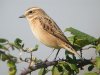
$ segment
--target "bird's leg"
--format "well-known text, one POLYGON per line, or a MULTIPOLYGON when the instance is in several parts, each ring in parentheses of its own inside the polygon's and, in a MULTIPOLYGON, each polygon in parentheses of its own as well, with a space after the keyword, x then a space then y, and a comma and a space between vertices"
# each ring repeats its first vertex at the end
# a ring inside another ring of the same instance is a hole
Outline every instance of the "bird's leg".
POLYGON ((55 61, 57 57, 60 50, 59 48, 54 59, 55 61))
POLYGON ((53 50, 50 54, 46 59, 45 61, 47 61, 50 56, 51 56, 55 49, 53 49, 53 50))

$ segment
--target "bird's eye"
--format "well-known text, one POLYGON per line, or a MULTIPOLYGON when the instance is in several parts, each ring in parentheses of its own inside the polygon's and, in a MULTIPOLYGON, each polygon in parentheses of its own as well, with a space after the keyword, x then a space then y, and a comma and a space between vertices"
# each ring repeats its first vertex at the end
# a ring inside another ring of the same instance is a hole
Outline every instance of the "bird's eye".
POLYGON ((30 15, 32 12, 33 11, 29 11, 30 15))

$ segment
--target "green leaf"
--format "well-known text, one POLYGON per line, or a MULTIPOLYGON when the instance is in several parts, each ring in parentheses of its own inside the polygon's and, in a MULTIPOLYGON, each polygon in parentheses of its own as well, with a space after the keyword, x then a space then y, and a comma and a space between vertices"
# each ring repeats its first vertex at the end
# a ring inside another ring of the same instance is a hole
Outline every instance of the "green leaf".
POLYGON ((4 43, 8 41, 7 40, 3 38, 0 38, 0 43, 4 43))
POLYGON ((8 67, 14 67, 15 66, 15 62, 11 61, 8 61, 7 63, 8 67))
POLYGON ((100 52, 100 45, 99 43, 96 47, 97 52, 100 52))
POLYGON ((11 47, 14 51, 15 48, 19 49, 20 48, 17 44, 13 43, 9 43, 11 44, 11 47))
POLYGON ((74 64, 70 64, 69 62, 69 65, 72 70, 76 70, 77 68, 78 67, 74 64))
POLYGON ((15 44, 11 42, 12 43, 9 43, 10 46, 12 50, 15 50, 15 44))
POLYGON ((52 71, 52 75, 61 75, 61 73, 59 72, 57 67, 55 66, 53 66, 52 71))
POLYGON ((18 38, 16 38, 15 41, 15 43, 22 43, 22 40, 18 38))
POLYGON ((92 71, 94 67, 94 65, 90 65, 88 68, 88 71, 92 71))
POLYGON ((38 73, 38 75, 42 75, 44 71, 44 68, 41 68, 38 73))
POLYGON ((92 44, 95 45, 96 45, 100 44, 100 37, 92 44))
POLYGON ((67 51, 65 51, 65 56, 67 60, 72 61, 74 60, 69 56, 69 52, 67 51))
POLYGON ((89 35, 78 30, 70 27, 71 28, 66 28, 65 31, 67 31, 71 32, 72 35, 76 37, 75 38, 71 37, 69 38, 73 38, 74 42, 73 40, 74 44, 75 44, 81 47, 83 47, 92 43, 96 41, 96 38, 93 37, 89 35))
POLYGON ((9 75, 16 75, 16 68, 9 68, 9 75))
POLYGON ((84 75, 99 75, 95 72, 87 72, 89 73, 85 73, 84 75))
POLYGON ((63 69, 68 70, 66 71, 71 72, 72 71, 70 67, 66 61, 64 64, 63 62, 63 69))
POLYGON ((73 36, 69 37, 68 36, 68 40, 69 40, 71 44, 74 44, 75 38, 74 34, 73 36))
POLYGON ((83 47, 90 44, 93 42, 90 43, 89 40, 85 39, 76 38, 78 39, 75 40, 75 44, 80 47, 83 47))
POLYGON ((96 57, 96 62, 95 63, 97 68, 100 69, 100 57, 96 57))
POLYGON ((36 44, 34 49, 31 50, 33 51, 37 51, 39 46, 37 45, 36 44))
POLYGON ((15 44, 13 45, 17 47, 15 48, 22 48, 23 44, 22 45, 22 40, 18 38, 14 41, 15 44))
POLYGON ((17 71, 16 67, 15 62, 9 60, 7 63, 7 64, 9 68, 9 75, 15 75, 16 73, 16 69, 17 71))
POLYGON ((70 67, 68 63, 63 61, 64 62, 59 62, 59 64, 57 66, 58 70, 60 73, 60 75, 69 75, 73 74, 73 71, 70 67))
POLYGON ((76 58, 71 58, 69 55, 68 51, 65 51, 65 55, 67 60, 68 60, 69 63, 75 63, 76 62, 76 58))
POLYGON ((39 72, 38 71, 38 75, 44 75, 48 72, 46 68, 41 68, 39 72))
POLYGON ((9 49, 7 48, 3 45, 0 44, 0 49, 7 50, 9 49))
POLYGON ((77 64, 73 63, 75 64, 69 63, 67 64, 70 66, 71 70, 76 71, 74 72, 79 73, 79 69, 77 68, 77 64))
POLYGON ((85 33, 71 27, 70 28, 66 28, 65 32, 66 31, 70 31, 71 33, 79 38, 86 39, 90 41, 88 42, 93 42, 97 39, 85 33))
POLYGON ((66 71, 67 70, 63 71, 62 75, 71 75, 66 71))
POLYGON ((58 64, 60 65, 57 65, 58 71, 60 72, 64 71, 63 70, 62 64, 58 64))
POLYGON ((8 59, 7 55, 1 54, 0 55, 0 59, 3 61, 8 60, 8 59))

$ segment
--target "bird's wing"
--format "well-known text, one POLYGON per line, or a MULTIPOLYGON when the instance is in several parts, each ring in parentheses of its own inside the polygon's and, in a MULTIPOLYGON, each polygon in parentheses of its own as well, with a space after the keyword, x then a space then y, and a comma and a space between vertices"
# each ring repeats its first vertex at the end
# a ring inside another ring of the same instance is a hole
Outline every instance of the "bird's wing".
POLYGON ((43 28, 45 30, 52 35, 60 39, 64 42, 67 42, 65 43, 72 45, 70 43, 61 30, 53 20, 49 17, 43 17, 39 19, 41 20, 40 21, 43 28))

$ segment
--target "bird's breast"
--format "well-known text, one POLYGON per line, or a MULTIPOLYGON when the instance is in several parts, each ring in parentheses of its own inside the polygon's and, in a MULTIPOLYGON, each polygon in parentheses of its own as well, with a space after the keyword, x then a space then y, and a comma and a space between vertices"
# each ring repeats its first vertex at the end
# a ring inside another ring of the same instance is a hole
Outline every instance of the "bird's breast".
POLYGON ((54 48, 59 48, 58 44, 57 43, 57 38, 51 34, 47 32, 47 31, 43 29, 40 23, 38 22, 39 23, 34 23, 30 24, 31 29, 35 37, 41 42, 47 46, 54 48))

